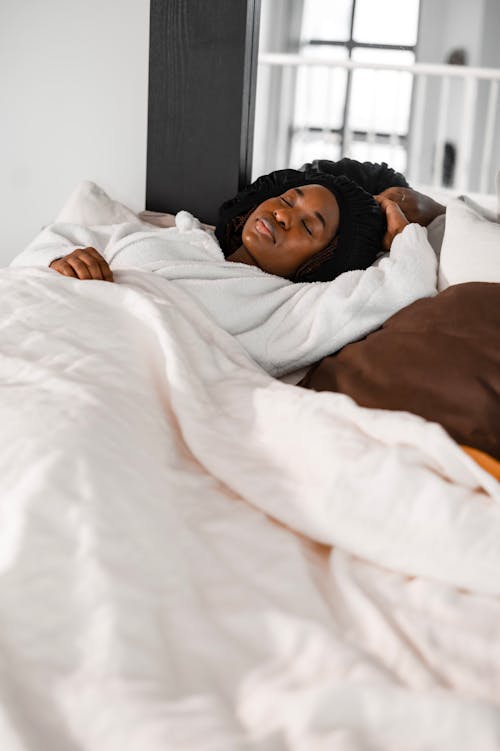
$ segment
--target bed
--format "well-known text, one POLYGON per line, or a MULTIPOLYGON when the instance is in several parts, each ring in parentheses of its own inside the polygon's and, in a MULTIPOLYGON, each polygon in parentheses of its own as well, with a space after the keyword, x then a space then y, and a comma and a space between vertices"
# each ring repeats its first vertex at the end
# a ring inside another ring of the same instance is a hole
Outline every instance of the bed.
MULTIPOLYGON (((500 749, 500 483, 438 424, 408 411, 360 406, 348 394, 297 387, 270 377, 183 292, 133 268, 116 271, 116 285, 61 279, 47 268, 1 270, 1 419, 3 438, 0 477, 0 747, 9 751, 166 751, 285 751, 376 749, 487 751, 500 749)), ((447 228, 441 262, 441 285, 456 284, 468 260, 455 246, 467 222, 475 223, 476 259, 483 252, 485 273, 495 272, 494 250, 500 226, 464 203, 451 206, 458 220, 447 228), (481 246, 476 223, 489 235, 481 246)), ((68 201, 58 220, 105 224, 130 220, 127 209, 87 182, 68 201)), ((475 280, 498 289, 497 279, 475 280)))

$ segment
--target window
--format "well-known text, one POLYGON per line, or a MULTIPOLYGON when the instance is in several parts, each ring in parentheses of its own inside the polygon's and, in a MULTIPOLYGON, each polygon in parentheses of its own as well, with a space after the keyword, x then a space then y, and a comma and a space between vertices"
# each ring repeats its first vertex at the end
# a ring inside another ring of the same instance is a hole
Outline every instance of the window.
MULTIPOLYGON (((331 68, 327 66, 304 67, 299 69, 296 82, 294 118, 290 136, 290 165, 296 167, 316 157, 338 159, 345 154, 361 160, 386 161, 403 172, 407 166, 407 147, 412 95, 412 74, 402 71, 331 68)), ((417 39, 419 0, 309 0, 304 0, 300 44, 300 53, 306 57, 319 57, 333 61, 351 59, 357 62, 408 65, 414 62, 417 39)))

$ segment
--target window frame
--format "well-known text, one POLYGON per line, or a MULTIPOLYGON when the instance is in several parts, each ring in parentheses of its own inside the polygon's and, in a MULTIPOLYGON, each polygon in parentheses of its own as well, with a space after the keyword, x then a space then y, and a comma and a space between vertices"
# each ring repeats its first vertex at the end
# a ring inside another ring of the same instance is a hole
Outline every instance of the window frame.
MULTIPOLYGON (((306 47, 323 46, 336 46, 347 50, 347 59, 352 60, 353 49, 370 49, 412 52, 416 61, 420 23, 421 2, 418 0, 417 29, 416 39, 413 45, 358 42, 353 37, 357 0, 352 0, 351 13, 349 27, 349 35, 346 40, 330 39, 317 39, 301 40, 301 53, 306 47)), ((349 114, 354 70, 348 69, 344 97, 344 103, 341 126, 328 128, 312 125, 306 125, 298 127, 294 124, 291 130, 291 136, 289 146, 289 157, 291 157, 294 138, 301 133, 327 133, 339 136, 340 155, 344 155, 346 146, 350 140, 349 135, 354 140, 366 142, 370 132, 362 130, 353 130, 349 128, 349 114)), ((405 134, 397 134, 381 131, 372 132, 375 143, 386 143, 395 141, 408 152, 409 129, 405 134)), ((408 115, 408 123, 411 123, 413 104, 413 88, 408 115)))

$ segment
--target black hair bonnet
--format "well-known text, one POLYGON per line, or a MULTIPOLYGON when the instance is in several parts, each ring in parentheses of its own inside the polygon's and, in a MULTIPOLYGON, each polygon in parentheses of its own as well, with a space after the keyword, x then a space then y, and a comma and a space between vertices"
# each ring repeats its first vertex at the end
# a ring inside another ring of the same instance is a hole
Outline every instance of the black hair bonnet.
POLYGON ((229 256, 240 246, 243 227, 248 217, 256 207, 269 198, 280 195, 293 188, 308 184, 319 184, 331 191, 336 198, 339 206, 340 218, 338 233, 325 248, 310 259, 297 271, 293 281, 330 281, 345 271, 368 268, 382 249, 386 224, 384 214, 371 194, 344 175, 335 175, 318 169, 312 165, 306 165, 302 170, 282 169, 260 177, 222 205, 215 231, 216 236, 225 256, 229 256))

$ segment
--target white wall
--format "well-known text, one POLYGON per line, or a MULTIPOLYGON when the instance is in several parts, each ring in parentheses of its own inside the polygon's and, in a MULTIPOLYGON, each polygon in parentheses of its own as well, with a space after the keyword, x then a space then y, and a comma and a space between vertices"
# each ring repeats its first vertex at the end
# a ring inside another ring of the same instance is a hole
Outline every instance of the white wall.
POLYGON ((148 61, 149 45, 149 0, 0 0, 0 234, 0 265, 4 265, 27 244, 43 225, 51 221, 77 183, 83 179, 94 180, 114 197, 137 210, 144 208, 146 163, 148 61))

